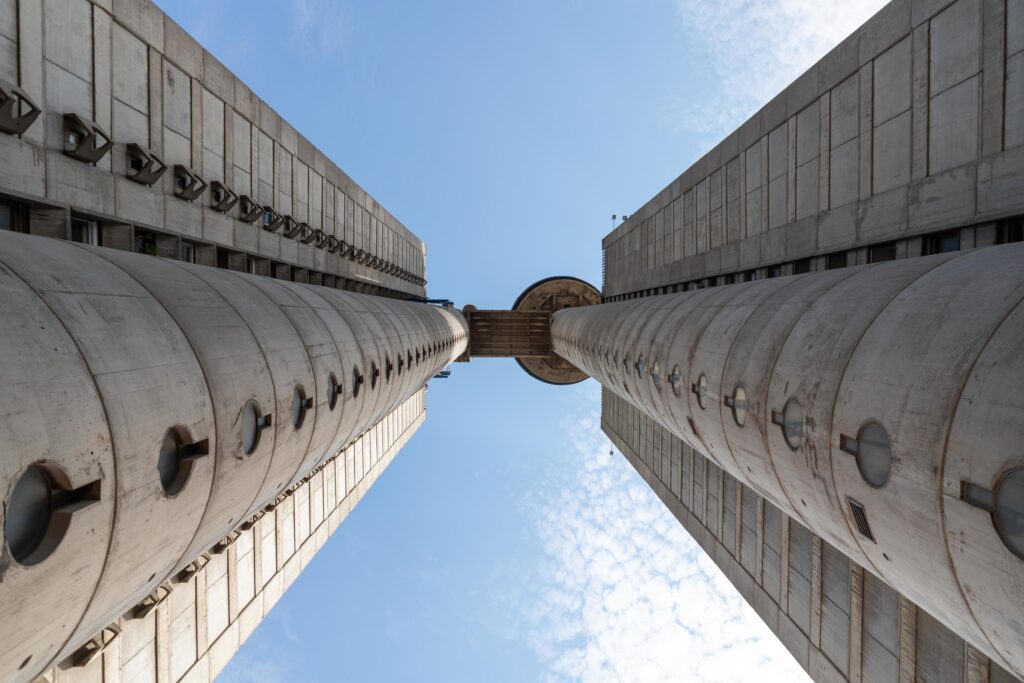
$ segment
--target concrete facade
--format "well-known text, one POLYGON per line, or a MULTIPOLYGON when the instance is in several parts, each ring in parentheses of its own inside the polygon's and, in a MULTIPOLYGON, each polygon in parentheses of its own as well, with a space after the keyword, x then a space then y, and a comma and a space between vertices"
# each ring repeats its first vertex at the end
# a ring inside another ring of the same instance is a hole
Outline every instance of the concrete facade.
MULTIPOLYGON (((466 350, 466 324, 459 313, 426 304, 366 295, 4 231, 0 233, 0 284, 4 320, 0 340, 7 351, 0 372, 0 434, 10 453, 0 464, 4 492, 3 602, 9 618, 0 622, 0 669, 9 680, 28 680, 50 663, 73 663, 85 656, 88 641, 157 588, 254 517, 260 510, 415 394, 433 376, 466 350)), ((361 480, 368 462, 357 462, 353 480, 361 480)))
POLYGON ((189 565, 181 575, 159 586, 139 607, 113 623, 109 632, 118 634, 84 664, 49 671, 38 679, 50 683, 111 683, 123 681, 158 681, 212 682, 283 595, 425 419, 425 388, 404 402, 381 421, 281 495, 251 523, 189 565))
POLYGON ((770 503, 773 530, 788 516, 795 528, 808 529, 1007 669, 1024 673, 1024 638, 1021 548, 1005 542, 988 511, 977 508, 963 494, 966 483, 999 491, 1001 478, 1024 464, 1002 441, 1022 438, 1024 415, 1005 400, 1024 370, 1014 356, 1024 336, 1024 243, 780 278, 555 312, 551 338, 557 352, 770 503))
POLYGON ((129 251, 144 251, 198 263, 370 293, 421 296, 425 293, 425 248, 423 243, 149 0, 0 0, 0 80, 19 88, 41 112, 21 135, 0 133, 0 223, 34 234, 73 239, 129 251), (69 113, 97 126, 113 145, 93 164, 68 156, 69 113), (167 170, 151 185, 134 181, 133 157, 140 158, 133 144, 163 162, 167 170), (179 198, 179 183, 194 181, 204 191, 193 199, 179 198), (252 224, 243 220, 248 200, 259 214, 252 224))
MULTIPOLYGON (((1016 0, 895 0, 609 234, 603 241, 604 299, 603 327, 560 352, 602 381, 602 428, 694 538, 700 543, 815 681, 1016 681, 1023 673, 1024 562, 1002 543, 988 511, 966 502, 971 485, 987 491, 1024 462, 1002 438, 1019 439, 1022 416, 1012 408, 1021 369, 1006 356, 985 375, 1001 343, 984 332, 1001 328, 1013 351, 1022 342, 1014 320, 1024 262, 1013 243, 1024 239, 1024 153, 1021 64, 1024 41, 1024 4, 1016 0), (893 482, 868 486, 849 450, 866 413, 902 434, 893 441, 893 482), (975 364, 933 366, 933 378, 963 379, 913 401, 914 390, 898 390, 908 373, 942 348, 954 354, 980 352, 975 364), (918 288, 920 308, 905 300, 905 318, 891 317, 914 289, 957 261, 966 267, 963 293, 918 288), (773 419, 796 395, 806 412, 807 443, 794 451, 773 419), (985 273, 967 265, 988 246, 1002 254, 1007 292, 985 296, 985 273), (678 359, 681 397, 673 399, 664 354, 688 349, 678 359), (865 513, 874 541, 863 538, 848 502, 852 498, 865 513), (978 296, 957 325, 953 309, 960 295, 978 296), (970 409, 982 384, 999 399, 970 409), (851 359, 859 344, 882 344, 874 352, 851 359), (850 267, 894 260, 886 272, 850 267), (607 372, 628 351, 630 371, 607 372), (743 427, 732 413, 739 397, 746 408, 743 427), (882 338, 903 324, 915 328, 907 336, 882 338), (636 377, 638 353, 643 353, 644 379, 636 377), (939 472, 917 468, 928 461, 939 465, 939 472), (675 296, 690 297, 688 304, 670 305, 675 296), (656 366, 662 389, 649 376, 656 366)), ((557 313, 554 325, 559 326, 581 312, 557 313)))
POLYGON ((1020 229, 1024 205, 1024 74, 1024 12, 1018 0, 894 0, 603 239, 606 298, 613 300, 664 290, 675 291, 743 280, 933 253, 943 238, 965 248, 995 244, 1020 229))

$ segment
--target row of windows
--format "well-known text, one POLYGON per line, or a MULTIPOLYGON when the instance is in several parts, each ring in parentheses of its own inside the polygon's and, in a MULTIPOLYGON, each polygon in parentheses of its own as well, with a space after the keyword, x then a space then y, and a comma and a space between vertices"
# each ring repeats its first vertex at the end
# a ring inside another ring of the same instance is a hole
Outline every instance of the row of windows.
MULTIPOLYGON (((989 512, 1000 539, 1011 552, 1024 560, 1024 467, 1012 468, 999 477, 993 490, 963 481, 961 499, 989 512)), ((879 421, 872 419, 864 422, 855 435, 840 434, 840 450, 854 457, 861 477, 872 488, 881 489, 888 483, 893 465, 892 446, 888 432, 879 421)), ((584 352, 599 353, 608 365, 627 374, 634 371, 638 380, 649 377, 657 392, 662 393, 661 365, 656 361, 649 366, 642 352, 633 360, 630 352, 626 352, 620 361, 619 352, 605 349, 603 354, 593 346, 572 342, 573 346, 584 352)), ((790 397, 780 411, 772 411, 771 423, 780 429, 786 444, 794 451, 801 449, 806 442, 806 422, 804 410, 798 399, 790 397)), ((743 428, 746 422, 748 403, 746 391, 742 385, 736 385, 732 394, 722 397, 723 404, 729 408, 738 427, 743 428)), ((861 535, 870 540, 874 539, 864 506, 853 498, 848 498, 850 513, 861 535)), ((702 372, 690 388, 701 411, 709 408, 709 380, 702 372)), ((676 364, 667 379, 676 397, 682 396, 681 370, 676 364)))
MULTIPOLYGON (((100 480, 73 490, 65 473, 53 463, 36 463, 28 467, 17 480, 7 501, 4 528, 5 541, 15 561, 28 566, 40 563, 56 550, 68 529, 72 511, 99 500, 100 480)), ((164 433, 157 458, 156 469, 161 487, 167 497, 177 496, 187 487, 197 460, 210 454, 209 439, 196 440, 186 427, 175 424, 164 433)), ((445 337, 442 341, 410 349, 394 363, 388 353, 384 356, 383 383, 453 346, 464 338, 463 333, 445 337)), ((271 415, 263 412, 258 402, 250 398, 242 408, 239 437, 242 453, 252 455, 258 448, 262 432, 273 425, 271 415)), ((304 387, 300 383, 293 388, 290 419, 293 430, 301 430, 306 423, 306 412, 313 407, 313 398, 308 396, 304 387)), ((334 412, 344 389, 333 371, 327 378, 326 401, 329 410, 334 412)), ((352 371, 352 398, 358 397, 365 379, 360 366, 354 365, 352 371)), ((369 385, 371 391, 381 386, 381 371, 376 361, 371 361, 369 385)))

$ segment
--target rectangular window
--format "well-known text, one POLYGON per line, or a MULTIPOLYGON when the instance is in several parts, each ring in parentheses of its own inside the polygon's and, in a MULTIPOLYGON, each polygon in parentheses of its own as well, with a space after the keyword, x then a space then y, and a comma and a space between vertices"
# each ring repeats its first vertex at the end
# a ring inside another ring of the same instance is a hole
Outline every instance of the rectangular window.
POLYGON ((246 256, 246 272, 252 274, 256 274, 256 262, 254 258, 246 256))
POLYGON ((1024 219, 1010 219, 999 223, 997 227, 997 236, 996 240, 997 244, 1003 244, 1024 241, 1024 219))
POLYGON ((896 257, 896 252, 895 243, 887 243, 889 244, 878 245, 870 247, 868 253, 868 263, 874 263, 894 260, 896 257))
POLYGON ((798 260, 794 264, 794 274, 802 274, 811 272, 811 260, 808 258, 798 260))
POLYGON ((0 230, 12 230, 12 210, 11 206, 5 203, 0 203, 0 230))
POLYGON ((930 255, 958 251, 960 248, 960 233, 958 229, 953 229, 925 237, 922 246, 922 255, 930 255))
POLYGON ((196 256, 195 245, 190 242, 183 241, 181 244, 181 260, 188 263, 196 263, 196 256))
POLYGON ((827 269, 831 270, 832 269, 845 268, 847 265, 847 252, 841 252, 839 253, 829 254, 827 258, 827 269))
POLYGON ((97 246, 101 245, 99 222, 76 218, 71 218, 72 241, 97 246))

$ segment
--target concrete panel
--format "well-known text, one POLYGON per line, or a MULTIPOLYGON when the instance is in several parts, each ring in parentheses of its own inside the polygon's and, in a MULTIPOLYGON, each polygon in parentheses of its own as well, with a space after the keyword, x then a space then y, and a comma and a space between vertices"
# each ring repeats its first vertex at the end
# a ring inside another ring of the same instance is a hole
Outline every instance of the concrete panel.
POLYGON ((164 47, 163 51, 167 59, 191 77, 203 78, 203 48, 183 29, 174 21, 168 17, 164 17, 164 47))
POLYGON ((149 0, 113 0, 113 12, 116 19, 149 44, 161 52, 164 50, 164 14, 149 0))
MULTIPOLYGON (((9 82, 14 83, 18 82, 18 47, 16 42, 4 35, 0 35, 0 77, 9 82)), ((13 0, 4 0, 4 2, 10 2, 13 0)))
POLYGON ((12 43, 17 41, 18 33, 17 0, 0 0, 0 35, 6 38, 12 43))
POLYGON ((797 115, 797 131, 796 164, 802 165, 813 159, 817 158, 819 154, 820 124, 820 103, 816 101, 797 115))
POLYGON ((908 225, 908 191, 906 186, 901 186, 887 192, 875 195, 861 203, 859 217, 859 237, 861 241, 882 241, 897 238, 906 232, 908 225))
POLYGON ((94 116, 93 97, 93 89, 91 83, 78 77, 55 64, 47 61, 45 65, 47 111, 45 115, 47 142, 62 151, 64 125, 63 120, 63 113, 73 112, 90 119, 94 116))
POLYGON ((46 196, 55 201, 72 205, 106 215, 112 215, 114 211, 114 178, 109 172, 82 163, 55 151, 47 151, 46 156, 46 175, 47 187, 46 196))
POLYGON ((898 660, 899 646, 899 595, 871 574, 866 572, 864 581, 863 648, 862 658, 864 683, 888 683, 898 680, 899 664, 898 660))
POLYGON ((798 167, 796 173, 796 216, 797 220, 816 214, 818 210, 819 194, 819 168, 818 159, 814 158, 809 162, 798 167))
POLYGON ((158 229, 165 227, 164 216, 165 198, 159 188, 148 188, 122 177, 115 177, 115 214, 124 219, 158 229))
POLYGON ((192 92, 190 79, 186 73, 169 62, 164 61, 163 70, 163 100, 164 126, 187 140, 191 140, 192 130, 192 109, 191 98, 192 92))
POLYGON ((872 161, 873 167, 872 176, 874 193, 878 193, 907 184, 910 180, 911 131, 912 113, 908 110, 874 128, 872 161))
POLYGON ((923 610, 917 610, 915 655, 916 663, 916 681, 923 683, 960 683, 964 682, 965 642, 923 610))
POLYGON ((45 33, 45 56, 46 60, 77 76, 84 81, 91 83, 93 75, 92 26, 92 6, 88 0, 46 0, 45 5, 46 28, 45 33))
MULTIPOLYGON (((224 130, 224 103, 211 92, 202 88, 202 147, 223 158, 225 141, 224 130)), ((204 168, 204 172, 209 173, 209 170, 204 168)))
POLYGON ((768 210, 769 222, 769 229, 780 227, 788 222, 787 199, 788 180, 785 174, 769 182, 768 192, 769 200, 768 210))
POLYGON ((1008 0, 1006 4, 1006 54, 1012 56, 1024 50, 1024 2, 1021 0, 1008 0))
POLYGON ((911 105, 911 83, 912 79, 911 56, 911 38, 907 37, 882 54, 875 60, 873 77, 874 93, 873 102, 874 112, 873 121, 876 126, 909 109, 911 105))
POLYGON ((0 135, 0 184, 9 192, 21 193, 34 196, 45 196, 45 155, 41 149, 13 136, 0 135))
POLYGON ((858 139, 854 138, 831 150, 830 167, 830 189, 829 200, 830 206, 833 210, 857 199, 859 192, 859 148, 858 139))
MULTIPOLYGON (((118 100, 114 100, 112 110, 112 125, 110 131, 115 140, 125 143, 133 142, 145 146, 149 146, 149 121, 146 115, 118 100)), ((120 169, 122 173, 127 165, 124 148, 116 145, 110 154, 118 156, 114 160, 114 169, 120 169)))
POLYGON ((1004 144, 1007 149, 1024 144, 1024 50, 1007 59, 1006 65, 1005 98, 1005 113, 1004 144))
POLYGON ((963 166, 912 184, 909 188, 909 221, 910 229, 915 232, 964 225, 975 212, 975 187, 977 172, 973 166, 963 166))
POLYGON ((844 81, 831 91, 831 118, 830 122, 831 138, 831 145, 833 149, 853 139, 858 135, 859 127, 859 78, 857 74, 844 81))
POLYGON ((115 23, 113 27, 113 96, 125 104, 144 114, 149 113, 149 76, 148 49, 144 43, 121 26, 115 23))
POLYGON ((1024 198, 1020 190, 1024 183, 1024 146, 1017 146, 1002 154, 982 160, 978 165, 977 196, 977 212, 981 215, 1007 215, 1024 212, 1024 198))
POLYGON ((929 174, 934 175, 943 171, 975 160, 978 155, 979 89, 980 77, 975 76, 931 99, 929 115, 929 174))
POLYGON ((931 95, 935 96, 977 74, 980 67, 980 0, 958 0, 931 20, 930 46, 931 44, 930 79, 931 95))

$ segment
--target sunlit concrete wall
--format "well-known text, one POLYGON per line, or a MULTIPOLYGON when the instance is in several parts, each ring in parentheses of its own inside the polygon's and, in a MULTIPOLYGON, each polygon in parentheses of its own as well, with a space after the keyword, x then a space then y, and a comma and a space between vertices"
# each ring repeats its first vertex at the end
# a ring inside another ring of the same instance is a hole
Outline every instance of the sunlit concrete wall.
POLYGON ((203 555, 185 573, 187 577, 166 582, 148 598, 139 614, 127 614, 112 625, 120 632, 87 664, 64 669, 54 668, 39 679, 48 683, 116 683, 124 681, 212 682, 283 595, 425 419, 425 389, 414 395, 336 456, 327 461, 277 499, 255 520, 226 543, 203 555))
MULTIPOLYGON (((196 262, 332 286, 341 278, 348 289, 424 294, 425 248, 421 241, 149 0, 0 0, 0 80, 21 88, 43 112, 21 137, 0 133, 0 213, 14 211, 19 228, 47 236, 71 237, 72 218, 98 226, 104 246, 137 251, 145 244, 171 258, 186 256, 196 262), (246 196, 301 225, 344 243, 336 251, 283 234, 284 226, 272 232, 262 228, 262 217, 253 224, 242 221, 240 203, 224 213, 215 209, 212 186, 192 202, 175 197, 174 165, 190 168, 206 183, 220 182, 239 197, 246 196), (94 165, 65 156, 66 113, 96 122, 114 142, 113 148, 94 165), (128 145, 134 143, 152 151, 170 167, 151 188, 130 180, 128 145)), ((251 39, 272 49, 289 49, 271 26, 251 39)), ((315 105, 317 92, 308 92, 309 105, 315 105)), ((229 23, 221 28, 229 33, 240 29, 229 23)))
POLYGON ((965 249, 1003 241, 1024 212, 1024 9, 1017 0, 894 0, 604 238, 605 296, 615 298, 663 288, 683 288, 931 253, 947 248, 952 239, 965 249))
POLYGON ((0 348, 0 439, 6 451, 0 463, 4 544, 0 552, 0 604, 6 617, 0 621, 0 679, 28 680, 48 664, 81 659, 89 640, 160 585, 257 515, 259 510, 405 401, 466 348, 466 325, 459 312, 434 306, 290 282, 138 254, 0 231, 0 348))

